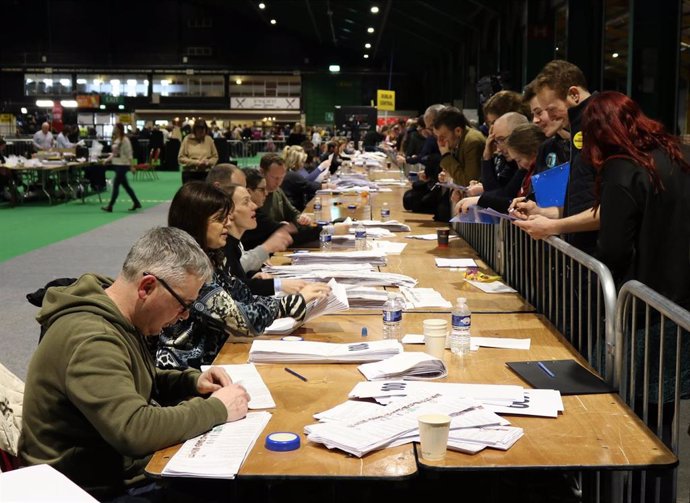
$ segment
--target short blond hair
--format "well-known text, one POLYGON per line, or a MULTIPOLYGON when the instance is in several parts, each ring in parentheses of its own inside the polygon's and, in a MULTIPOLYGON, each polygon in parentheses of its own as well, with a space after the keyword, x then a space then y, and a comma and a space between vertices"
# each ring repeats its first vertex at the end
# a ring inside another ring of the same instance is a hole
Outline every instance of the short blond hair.
POLYGON ((303 166, 307 159, 307 155, 302 146, 293 145, 291 146, 286 146, 283 151, 283 158, 284 158, 286 167, 291 170, 298 170, 303 166))

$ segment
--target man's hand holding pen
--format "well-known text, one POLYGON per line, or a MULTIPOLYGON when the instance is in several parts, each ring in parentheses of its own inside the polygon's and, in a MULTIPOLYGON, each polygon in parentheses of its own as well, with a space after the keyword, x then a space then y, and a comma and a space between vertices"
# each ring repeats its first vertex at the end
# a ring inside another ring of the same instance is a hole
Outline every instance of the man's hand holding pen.
POLYGON ((513 199, 509 207, 508 212, 519 219, 525 220, 529 218, 529 216, 534 214, 537 207, 537 203, 525 197, 513 199))

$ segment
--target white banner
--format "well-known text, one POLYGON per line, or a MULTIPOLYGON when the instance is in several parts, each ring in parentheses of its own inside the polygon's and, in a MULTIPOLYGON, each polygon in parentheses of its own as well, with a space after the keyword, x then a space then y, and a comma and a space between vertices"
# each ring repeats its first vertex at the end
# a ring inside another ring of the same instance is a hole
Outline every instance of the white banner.
POLYGON ((262 110, 300 110, 300 97, 231 97, 231 109, 262 110))

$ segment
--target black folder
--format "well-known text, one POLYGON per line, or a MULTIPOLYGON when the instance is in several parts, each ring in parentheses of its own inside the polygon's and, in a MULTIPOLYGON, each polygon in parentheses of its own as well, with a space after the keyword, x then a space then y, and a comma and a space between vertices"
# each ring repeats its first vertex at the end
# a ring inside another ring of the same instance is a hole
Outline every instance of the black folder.
POLYGON ((554 389, 565 395, 610 393, 616 390, 599 377, 589 371, 574 360, 569 360, 554 360, 511 362, 506 362, 509 367, 534 388, 541 389, 554 389))

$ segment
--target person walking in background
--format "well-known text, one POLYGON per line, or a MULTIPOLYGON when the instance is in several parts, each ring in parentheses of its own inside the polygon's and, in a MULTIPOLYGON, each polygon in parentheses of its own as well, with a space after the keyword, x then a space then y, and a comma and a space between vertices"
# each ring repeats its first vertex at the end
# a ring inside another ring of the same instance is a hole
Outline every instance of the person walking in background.
POLYGON ((132 212, 143 207, 129 184, 127 177, 127 173, 132 167, 133 156, 131 143, 124 130, 124 124, 117 122, 113 130, 113 137, 112 152, 105 162, 112 163, 115 175, 110 203, 106 206, 101 208, 103 211, 112 212, 118 196, 121 184, 133 201, 133 206, 128 210, 132 212))

